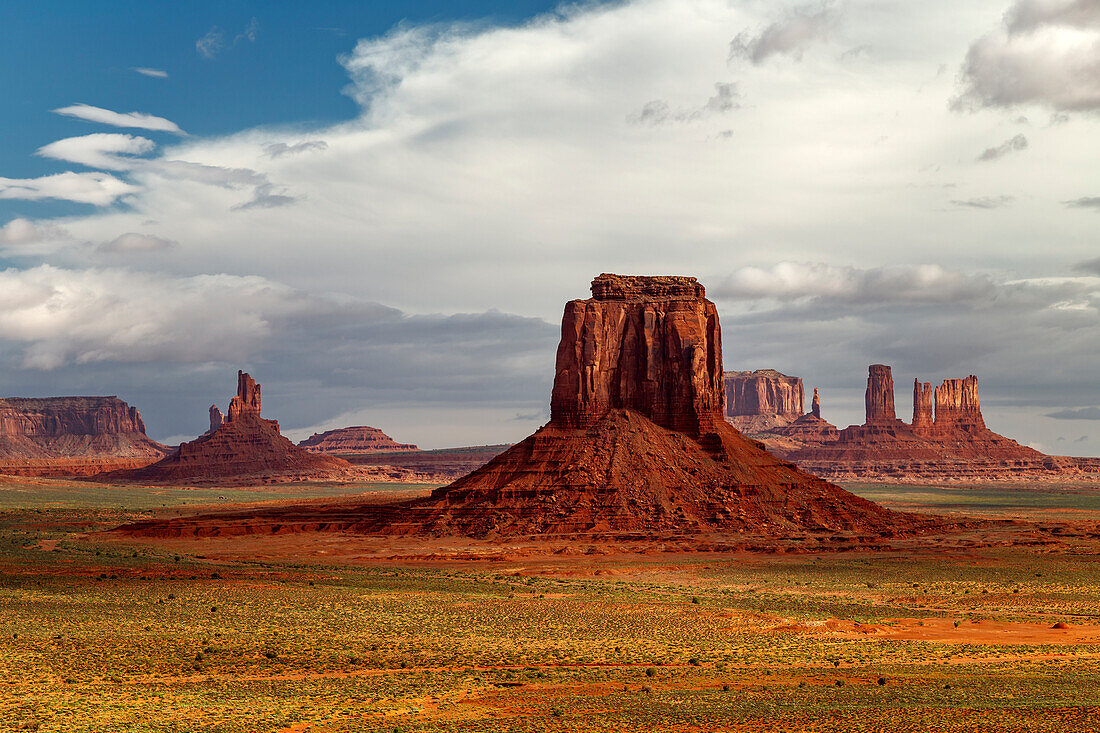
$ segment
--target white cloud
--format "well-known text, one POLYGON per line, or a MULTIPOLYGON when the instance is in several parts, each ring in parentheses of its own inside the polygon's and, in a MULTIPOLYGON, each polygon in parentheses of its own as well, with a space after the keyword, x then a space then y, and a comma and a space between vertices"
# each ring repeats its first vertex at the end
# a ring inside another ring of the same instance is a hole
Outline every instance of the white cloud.
POLYGON ((143 155, 153 151, 156 145, 151 140, 138 136, 110 133, 97 133, 83 136, 62 139, 39 148, 37 154, 41 156, 81 164, 89 167, 120 171, 132 168, 135 164, 135 160, 128 156, 143 155))
POLYGON ((865 269, 833 266, 824 263, 782 262, 769 268, 755 267, 740 268, 708 290, 713 297, 732 299, 769 299, 779 301, 792 301, 822 298, 836 301, 856 303, 920 302, 958 302, 987 296, 993 287, 987 278, 970 276, 948 270, 938 265, 909 265, 865 269))
POLYGON ((1062 111, 1100 111, 1100 5, 1094 0, 1019 0, 1005 16, 1003 27, 977 40, 971 45, 961 71, 964 87, 953 103, 956 109, 976 109, 984 107, 1014 107, 1018 105, 1035 104, 1062 111))
POLYGON ((137 187, 104 173, 96 172, 76 173, 72 171, 30 179, 20 179, 0 178, 0 199, 40 200, 47 199, 56 199, 102 206, 110 205, 120 197, 139 191, 137 187))
POLYGON ((164 118, 138 112, 121 113, 81 103, 52 110, 57 114, 74 117, 92 122, 126 128, 134 128, 184 134, 177 124, 164 118))
POLYGON ((165 71, 160 69, 145 67, 133 67, 132 70, 141 75, 156 78, 167 78, 169 74, 165 71))
POLYGON ((49 222, 36 222, 23 218, 15 218, 0 228, 0 245, 17 245, 28 244, 55 239, 67 236, 66 232, 61 227, 49 222))
POLYGON ((121 235, 110 241, 100 244, 98 249, 105 252, 118 253, 151 252, 174 248, 178 243, 174 241, 155 236, 131 232, 121 235))
POLYGON ((754 64, 760 64, 769 57, 778 54, 788 55, 800 60, 804 49, 812 43, 827 38, 828 32, 835 21, 835 12, 830 8, 826 6, 817 8, 806 7, 793 10, 782 20, 770 24, 757 35, 745 31, 737 35, 730 45, 730 58, 746 58, 754 64))
POLYGON ((991 147, 986 149, 977 157, 977 161, 982 162, 994 160, 1002 157, 1007 154, 1024 150, 1028 148, 1029 144, 1027 138, 1022 134, 1018 134, 995 147, 991 147))
POLYGON ((273 320, 311 308, 310 298, 264 278, 211 275, 183 278, 121 270, 66 270, 44 265, 32 269, 0 271, 0 339, 26 343, 23 360, 26 368, 52 370, 71 362, 82 363, 107 361, 140 362, 164 360, 183 362, 243 359, 272 333, 273 320))
POLYGON ((209 59, 215 58, 220 51, 224 49, 225 45, 224 31, 220 28, 215 26, 211 28, 201 37, 196 42, 195 47, 198 54, 204 58, 209 59))

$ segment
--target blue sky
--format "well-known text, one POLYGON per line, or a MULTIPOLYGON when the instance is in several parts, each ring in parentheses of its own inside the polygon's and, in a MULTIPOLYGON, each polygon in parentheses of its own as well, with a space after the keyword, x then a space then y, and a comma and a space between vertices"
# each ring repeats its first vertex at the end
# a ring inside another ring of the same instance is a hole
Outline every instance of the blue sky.
POLYGON ((349 424, 376 424, 400 440, 434 447, 521 439, 545 420, 561 307, 601 272, 698 275, 722 314, 727 369, 775 368, 820 387, 824 416, 840 426, 860 422, 866 364, 892 364, 903 415, 910 382, 977 375, 989 426, 1050 453, 1100 454, 1100 241, 1100 14, 1091 0, 975 0, 971 2, 624 0, 612 3, 118 2, 7 3, 0 14, 0 395, 116 394, 141 408, 152 437, 173 442, 202 432, 210 402, 226 403, 242 367, 264 384, 265 408, 294 437, 349 424))
MULTIPOLYGON (((102 126, 53 114, 49 111, 79 102, 118 111, 138 110, 173 120, 192 136, 212 136, 263 125, 311 126, 354 118, 359 107, 340 91, 348 85, 348 77, 336 58, 351 51, 359 38, 380 35, 399 23, 422 24, 460 22, 512 24, 555 7, 556 3, 526 0, 503 2, 209 2, 51 0, 43 3, 6 3, 0 13, 0 85, 7 97, 0 109, 0 170, 5 178, 28 178, 66 170, 65 164, 32 155, 40 147, 58 138, 98 131, 102 126), (199 53, 195 44, 210 34, 209 56, 199 53), (146 76, 134 69, 162 70, 168 77, 146 76)), ((44 216, 91 210, 88 206, 58 201, 12 203, 0 200, 0 223, 17 216, 44 216)))

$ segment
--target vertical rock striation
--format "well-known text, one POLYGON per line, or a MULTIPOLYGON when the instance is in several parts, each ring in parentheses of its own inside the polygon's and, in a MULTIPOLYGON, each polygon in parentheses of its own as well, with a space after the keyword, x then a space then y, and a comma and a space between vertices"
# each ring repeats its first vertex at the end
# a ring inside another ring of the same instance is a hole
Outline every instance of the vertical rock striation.
POLYGON ((237 395, 232 398, 229 406, 227 422, 234 422, 246 417, 259 417, 261 410, 261 395, 260 386, 250 376, 239 369, 237 395))
POLYGON ((811 412, 814 417, 821 419, 821 408, 818 390, 815 386, 813 393, 812 400, 811 412))
POLYGON ((737 428, 751 431, 769 428, 790 423, 802 416, 804 408, 804 390, 801 378, 789 376, 772 369, 763 369, 754 371, 731 371, 723 373, 726 397, 726 416, 737 428))
POLYGON ((212 405, 209 409, 209 417, 210 425, 208 433, 212 433, 222 426, 225 422, 225 418, 218 405, 212 405))
POLYGON ((694 278, 674 277, 647 278, 604 274, 592 281, 592 299, 571 301, 565 306, 551 401, 551 423, 562 428, 589 428, 614 409, 630 409, 662 427, 695 436, 710 432, 723 415, 721 337, 716 310, 694 278))
POLYGON ((937 432, 941 434, 958 429, 974 431, 984 429, 985 425, 981 412, 977 388, 977 376, 971 375, 963 379, 945 379, 935 390, 935 425, 937 432))
POLYGON ((920 383, 919 379, 914 379, 913 412, 912 427, 915 433, 925 437, 931 434, 934 422, 932 385, 928 382, 920 383))
POLYGON ((866 423, 870 424, 878 422, 892 422, 896 420, 896 416, 894 400, 894 388, 891 370, 889 366, 881 364, 873 364, 869 368, 865 397, 866 417, 866 423))

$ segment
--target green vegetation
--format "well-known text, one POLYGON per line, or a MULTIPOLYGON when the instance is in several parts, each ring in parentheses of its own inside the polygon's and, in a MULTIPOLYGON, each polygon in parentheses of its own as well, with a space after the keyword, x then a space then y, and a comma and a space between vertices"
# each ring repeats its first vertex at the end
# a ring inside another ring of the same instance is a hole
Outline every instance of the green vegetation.
POLYGON ((204 543, 127 546, 86 532, 141 516, 145 503, 114 510, 100 492, 121 490, 90 485, 84 509, 38 507, 0 512, 0 730, 80 731, 517 731, 647 730, 662 731, 1064 731, 1100 729, 1100 630, 1090 633, 1100 592, 1100 555, 1084 546, 1074 553, 1029 549, 961 550, 940 556, 912 553, 859 554, 530 558, 492 563, 322 564, 216 552, 204 543), (1070 624, 1068 632, 1050 629, 1056 621, 1070 624))

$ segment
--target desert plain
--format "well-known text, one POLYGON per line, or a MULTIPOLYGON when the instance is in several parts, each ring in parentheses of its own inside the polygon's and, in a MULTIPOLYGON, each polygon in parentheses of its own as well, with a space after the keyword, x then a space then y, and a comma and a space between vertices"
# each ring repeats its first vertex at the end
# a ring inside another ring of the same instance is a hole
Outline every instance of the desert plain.
POLYGON ((505 730, 815 731, 1090 730, 1100 725, 1096 694, 1100 668, 1100 483, 951 485, 853 484, 844 487, 891 508, 993 522, 946 538, 895 540, 892 547, 708 552, 673 536, 645 547, 605 540, 541 542, 374 537, 325 532, 168 539, 121 537, 109 529, 139 520, 323 502, 384 501, 426 495, 432 485, 311 483, 244 487, 138 487, 65 479, 11 477, 0 482, 0 725, 5 729, 51 731, 446 731, 505 730))

